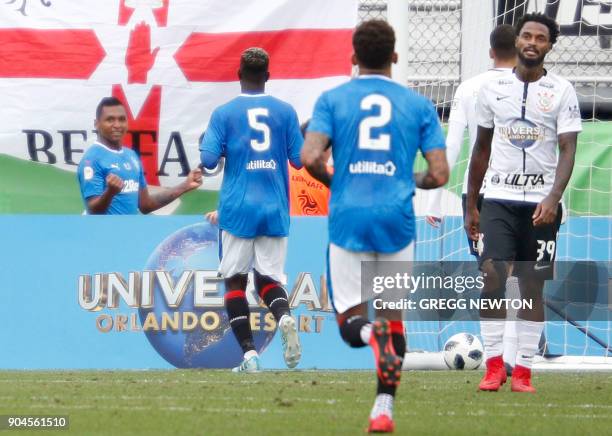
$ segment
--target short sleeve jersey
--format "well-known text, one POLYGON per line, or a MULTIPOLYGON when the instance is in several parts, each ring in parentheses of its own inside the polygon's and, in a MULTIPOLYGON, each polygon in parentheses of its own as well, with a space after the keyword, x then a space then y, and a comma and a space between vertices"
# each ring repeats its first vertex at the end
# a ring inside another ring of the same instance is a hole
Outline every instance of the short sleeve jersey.
POLYGON ((555 178, 558 155, 558 135, 569 132, 581 132, 581 117, 577 97, 574 89, 568 81, 552 73, 547 73, 535 82, 521 82, 513 71, 509 73, 491 80, 482 86, 478 98, 477 119, 480 126, 494 129, 485 198, 500 199, 534 203, 540 203, 550 192, 555 178))
POLYGON ((320 95, 307 131, 323 133, 331 139, 334 170, 331 188, 329 227, 330 242, 351 251, 389 253, 399 251, 410 243, 415 238, 415 220, 412 200, 415 190, 413 167, 418 150, 424 153, 446 147, 436 111, 429 100, 383 76, 365 74, 320 95))
POLYGON ((123 180, 123 187, 120 193, 114 196, 106 213, 110 215, 120 215, 139 214, 139 191, 147 186, 140 160, 137 154, 132 150, 126 147, 116 150, 110 148, 96 141, 85 153, 78 167, 77 174, 82 197, 87 209, 87 202, 89 198, 102 195, 106 189, 106 177, 110 174, 115 174, 123 180))
POLYGON ((214 155, 216 159, 225 156, 224 176, 220 192, 219 219, 219 227, 237 237, 252 238, 259 236, 279 237, 288 235, 289 228, 288 179, 288 160, 296 167, 301 166, 299 157, 303 141, 296 112, 289 104, 266 94, 243 94, 214 110, 199 151, 214 155))

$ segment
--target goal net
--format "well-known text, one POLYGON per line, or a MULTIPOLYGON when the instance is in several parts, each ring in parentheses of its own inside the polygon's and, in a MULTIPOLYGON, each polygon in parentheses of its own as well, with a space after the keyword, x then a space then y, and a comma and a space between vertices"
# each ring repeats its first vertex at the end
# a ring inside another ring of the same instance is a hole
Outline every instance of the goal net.
MULTIPOLYGON (((588 313, 573 318, 570 310, 546 307, 547 321, 538 366, 569 368, 602 368, 612 364, 612 320, 610 316, 612 292, 612 284, 610 262, 612 258, 612 205, 611 196, 612 174, 612 0, 511 0, 479 1, 453 0, 405 1, 399 17, 390 16, 399 6, 391 1, 361 1, 359 13, 361 20, 375 18, 388 19, 397 29, 406 26, 407 32, 399 31, 397 35, 407 39, 399 52, 401 77, 394 77, 433 100, 443 121, 447 119, 455 90, 460 82, 488 68, 488 34, 496 24, 512 24, 527 12, 542 12, 555 18, 561 26, 561 35, 546 60, 546 68, 566 78, 575 86, 579 99, 584 131, 580 134, 573 175, 564 197, 568 216, 559 233, 557 255, 558 262, 596 261, 594 275, 598 284, 596 316, 588 313)), ((439 228, 433 228, 425 222, 427 192, 418 191, 415 200, 417 219, 417 260, 470 260, 461 215, 461 189, 465 169, 468 164, 467 131, 464 144, 443 195, 441 205, 443 220, 439 228)), ((458 332, 479 333, 479 322, 457 321, 424 321, 410 318, 407 322, 409 357, 412 367, 443 368, 444 364, 440 357, 432 354, 440 351, 449 337, 458 332), (411 353, 418 350, 429 352, 421 355, 411 353)), ((546 286, 560 286, 572 282, 576 286, 575 270, 569 269, 562 278, 558 276, 546 286)), ((425 168, 421 159, 416 170, 425 168)))

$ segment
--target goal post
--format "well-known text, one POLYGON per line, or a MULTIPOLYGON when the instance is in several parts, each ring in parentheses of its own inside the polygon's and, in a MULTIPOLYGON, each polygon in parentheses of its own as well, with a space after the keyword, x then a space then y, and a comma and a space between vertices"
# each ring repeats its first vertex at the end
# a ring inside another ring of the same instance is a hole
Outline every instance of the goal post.
MULTIPOLYGON (((455 90, 462 81, 489 68, 491 64, 488 53, 490 31, 497 24, 513 24, 526 12, 542 12, 554 18, 561 25, 561 35, 546 60, 546 68, 569 80, 577 90, 584 130, 580 135, 573 175, 564 195, 568 216, 559 233, 557 255, 560 261, 596 261, 609 263, 612 259, 612 127, 612 52, 610 41, 612 34, 612 3, 608 1, 574 0, 363 0, 360 4, 359 19, 378 18, 387 19, 396 30, 399 64, 393 69, 394 79, 416 90, 433 101, 443 122, 446 122, 455 90)), ((545 327, 546 343, 536 361, 535 368, 560 369, 612 369, 612 317, 595 320, 573 320, 566 314, 566 320, 549 320, 545 327)), ((469 260, 462 221, 460 197, 464 171, 468 163, 467 133, 464 144, 442 198, 442 212, 445 217, 439 230, 431 227, 424 222, 427 192, 418 190, 415 197, 415 209, 417 216, 417 260, 469 260)), ((405 364, 408 369, 446 369, 440 352, 447 338, 460 331, 479 335, 479 322, 445 321, 406 321, 409 351, 405 364)), ((607 267, 608 295, 608 314, 612 308, 612 268, 607 267)), ((423 159, 417 160, 415 171, 424 169, 423 159)))

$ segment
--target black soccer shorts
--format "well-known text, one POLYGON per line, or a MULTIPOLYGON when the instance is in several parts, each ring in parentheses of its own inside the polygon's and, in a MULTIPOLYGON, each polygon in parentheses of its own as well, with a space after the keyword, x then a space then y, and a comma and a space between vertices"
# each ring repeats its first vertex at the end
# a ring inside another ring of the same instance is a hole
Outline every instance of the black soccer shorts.
POLYGON ((560 227, 562 216, 562 207, 559 203, 556 220, 551 224, 534 227, 532 216, 537 205, 532 203, 493 199, 483 199, 480 215, 481 251, 480 263, 487 259, 506 261, 514 261, 514 275, 519 276, 523 274, 534 274, 547 281, 553 277, 553 262, 555 258, 558 232, 560 227))

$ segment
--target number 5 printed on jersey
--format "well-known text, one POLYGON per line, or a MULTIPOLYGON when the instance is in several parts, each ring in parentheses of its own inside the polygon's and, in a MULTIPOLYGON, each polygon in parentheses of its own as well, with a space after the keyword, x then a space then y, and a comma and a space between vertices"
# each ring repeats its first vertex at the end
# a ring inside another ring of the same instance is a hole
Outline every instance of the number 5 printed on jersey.
POLYGON ((250 127, 256 131, 261 132, 263 136, 262 142, 255 139, 251 139, 250 144, 254 150, 260 152, 268 150, 270 146, 270 128, 266 123, 258 119, 258 117, 267 118, 269 117, 269 110, 266 108, 252 108, 247 111, 248 121, 250 127))

